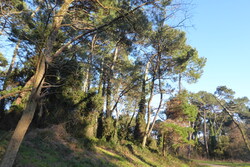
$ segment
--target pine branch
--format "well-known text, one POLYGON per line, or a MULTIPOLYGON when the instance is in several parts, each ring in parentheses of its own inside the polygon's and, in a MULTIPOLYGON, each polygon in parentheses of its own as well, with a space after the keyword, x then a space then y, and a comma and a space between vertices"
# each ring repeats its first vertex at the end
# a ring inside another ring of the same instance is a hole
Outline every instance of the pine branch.
POLYGON ((27 89, 16 90, 18 91, 11 92, 0 97, 0 100, 3 99, 14 96, 17 94, 19 94, 23 92, 26 92, 31 91, 31 88, 25 88, 27 89))
POLYGON ((124 18, 130 14, 134 12, 140 8, 149 4, 153 4, 151 3, 155 2, 159 0, 152 0, 154 1, 147 2, 140 5, 136 7, 130 11, 126 13, 115 18, 109 22, 102 25, 94 29, 88 31, 84 33, 77 36, 63 46, 59 49, 58 49, 54 55, 54 57, 56 57, 60 55, 64 49, 68 47, 70 45, 75 41, 83 37, 83 36, 90 35, 93 33, 95 33, 99 31, 99 32, 104 30, 103 29, 113 24, 123 18, 124 18))

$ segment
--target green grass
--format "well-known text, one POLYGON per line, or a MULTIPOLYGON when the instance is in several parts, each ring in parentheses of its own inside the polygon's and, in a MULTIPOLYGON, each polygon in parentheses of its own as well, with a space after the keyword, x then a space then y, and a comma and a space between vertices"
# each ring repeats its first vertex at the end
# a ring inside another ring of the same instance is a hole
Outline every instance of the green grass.
POLYGON ((197 160, 193 160, 198 163, 208 164, 221 165, 233 167, 250 167, 250 163, 242 162, 236 162, 220 161, 209 161, 197 160))
MULTIPOLYGON (((53 130, 48 129, 46 130, 38 130, 34 133, 27 136, 22 144, 17 157, 16 162, 16 166, 21 167, 27 166, 38 167, 94 167, 92 166, 99 167, 146 167, 192 167, 195 165, 190 161, 186 160, 181 160, 177 158, 170 155, 164 157, 145 148, 142 148, 130 142, 126 142, 121 145, 112 143, 108 143, 95 139, 91 140, 81 139, 76 140, 69 135, 64 132, 60 132, 58 133, 53 130), (58 136, 58 134, 62 134, 62 136, 58 136), (87 146, 91 144, 91 147, 87 146)), ((8 143, 10 137, 6 132, 4 136, 0 134, 0 149, 3 153, 8 143)), ((0 154, 0 159, 4 155, 0 154)))
MULTIPOLYGON (((38 130, 34 133, 28 136, 22 144, 16 160, 16 166, 21 167, 25 166, 42 167, 94 167, 136 167, 150 167, 148 166, 157 167, 210 167, 207 165, 197 165, 197 163, 212 164, 236 167, 250 167, 250 163, 218 161, 206 161, 196 160, 192 161, 182 158, 178 158, 171 155, 168 155, 164 157, 157 153, 157 151, 151 151, 148 149, 140 147, 130 142, 126 141, 122 144, 108 143, 102 140, 94 139, 74 139, 65 131, 61 132, 61 131, 56 132, 53 130, 47 129, 45 130, 38 130), (62 136, 58 136, 58 134, 62 134, 62 136)), ((11 136, 11 132, 0 132, 0 161, 11 136)))

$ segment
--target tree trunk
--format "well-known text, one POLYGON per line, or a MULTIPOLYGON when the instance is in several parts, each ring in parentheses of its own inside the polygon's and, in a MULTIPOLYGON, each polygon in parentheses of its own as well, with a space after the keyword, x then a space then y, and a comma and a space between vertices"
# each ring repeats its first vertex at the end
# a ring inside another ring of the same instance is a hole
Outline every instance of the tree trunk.
POLYGON ((38 64, 35 76, 34 85, 29 99, 26 108, 23 113, 21 118, 18 123, 13 135, 8 146, 5 154, 2 161, 1 166, 2 167, 12 167, 13 165, 18 151, 25 134, 33 118, 37 105, 40 94, 41 88, 44 80, 45 66, 45 60, 42 56, 38 64))
POLYGON ((95 44, 96 40, 96 33, 93 37, 91 45, 91 49, 90 54, 88 58, 88 61, 86 74, 83 86, 83 91, 86 92, 90 89, 90 86, 91 82, 90 84, 91 79, 92 65, 92 59, 94 51, 95 44))
POLYGON ((16 158, 17 153, 25 135, 30 124, 34 116, 35 111, 40 97, 41 90, 44 80, 46 68, 46 62, 51 63, 53 59, 52 48, 53 50, 53 44, 56 39, 58 32, 59 29, 62 21, 67 12, 68 8, 73 0, 65 0, 58 12, 55 16, 53 22, 53 26, 52 24, 53 29, 50 35, 45 48, 44 55, 40 55, 40 58, 38 63, 37 66, 35 75, 33 88, 25 109, 20 120, 19 121, 17 126, 11 139, 4 156, 1 165, 1 167, 12 167, 16 158))
POLYGON ((83 86, 83 92, 87 92, 88 90, 88 82, 90 73, 89 68, 88 68, 86 72, 85 78, 83 86))
POLYGON ((159 83, 160 95, 160 101, 155 115, 152 123, 150 128, 146 134, 145 137, 145 142, 144 140, 142 145, 144 148, 147 140, 147 139, 151 133, 154 127, 156 120, 161 108, 163 99, 163 93, 161 83, 161 79, 159 79, 159 83))
POLYGON ((145 124, 146 107, 145 105, 146 101, 146 82, 148 71, 149 61, 148 63, 145 72, 143 81, 142 86, 141 98, 139 104, 139 110, 136 119, 136 124, 134 132, 134 137, 137 141, 141 142, 139 141, 143 140, 143 135, 144 137, 146 122, 145 124))
MULTIPOLYGON (((154 71, 150 93, 150 97, 148 105, 148 121, 146 129, 146 132, 143 138, 142 147, 145 147, 146 145, 147 140, 150 135, 152 131, 157 117, 161 107, 163 98, 163 95, 161 81, 161 70, 160 68, 161 56, 160 52, 158 52, 157 63, 156 67, 154 71), (150 104, 153 96, 155 77, 157 77, 158 75, 159 86, 160 98, 160 102, 157 109, 155 116, 152 123, 151 128, 150 125, 150 117, 151 113, 150 108, 150 104), (149 128, 150 126, 150 130, 149 128)), ((153 55, 152 59, 154 57, 153 55)))
POLYGON ((209 158, 209 152, 207 138, 207 132, 206 117, 206 111, 204 111, 204 113, 203 118, 204 116, 203 120, 204 118, 203 129, 204 135, 203 133, 204 143, 205 147, 206 157, 209 158))
POLYGON ((148 77, 149 67, 151 62, 155 55, 153 55, 148 62, 147 62, 143 79, 142 83, 142 87, 141 96, 139 103, 139 109, 138 113, 136 117, 136 124, 134 132, 134 137, 138 142, 142 142, 145 134, 146 122, 145 123, 146 109, 146 105, 145 107, 146 99, 146 82, 148 77))
MULTIPOLYGON (((15 105, 20 105, 22 103, 22 99, 28 96, 29 92, 23 92, 19 94, 19 96, 14 102, 15 105)), ((26 83, 23 88, 27 88, 31 87, 34 82, 34 76, 35 78, 34 74, 26 83)))
POLYGON ((129 140, 130 131, 130 127, 135 115, 136 111, 136 106, 137 102, 136 102, 134 110, 131 118, 130 119, 130 120, 126 127, 127 130, 126 139, 129 140))
MULTIPOLYGON (((118 57, 118 47, 117 45, 114 52, 114 54, 111 66, 109 71, 111 72, 108 75, 107 83, 106 96, 106 110, 107 118, 110 118, 112 116, 111 103, 111 80, 113 77, 114 69, 116 61, 118 57)), ((118 45, 118 43, 116 44, 118 45)))
POLYGON ((164 157, 166 154, 166 148, 165 137, 165 133, 163 133, 162 136, 162 153, 164 157))
POLYGON ((146 145, 147 140, 149 133, 148 135, 149 131, 150 124, 151 108, 151 104, 153 96, 154 86, 155 82, 154 84, 155 80, 155 76, 153 76, 151 85, 150 94, 149 100, 147 106, 148 113, 147 114, 147 122, 145 132, 143 137, 142 146, 143 147, 147 146, 146 145))
POLYGON ((182 77, 181 72, 179 75, 179 95, 182 89, 181 85, 182 77))
MULTIPOLYGON (((188 147, 187 157, 190 158, 191 156, 191 152, 192 148, 191 144, 189 144, 188 147)), ((189 132, 188 137, 188 141, 191 141, 192 139, 193 132, 189 132)), ((189 120, 189 126, 193 129, 194 129, 193 122, 192 124, 189 120)))

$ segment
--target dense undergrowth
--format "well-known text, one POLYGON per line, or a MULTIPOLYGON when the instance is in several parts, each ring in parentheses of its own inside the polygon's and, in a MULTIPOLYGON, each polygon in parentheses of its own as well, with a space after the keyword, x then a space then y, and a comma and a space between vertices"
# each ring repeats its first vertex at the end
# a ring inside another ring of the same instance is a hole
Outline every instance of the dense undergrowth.
MULTIPOLYGON (((196 166, 193 162, 185 160, 181 160, 171 155, 168 155, 164 157, 158 153, 148 149, 139 147, 128 141, 124 141, 121 143, 108 143, 101 140, 93 139, 76 139, 66 132, 66 131, 62 125, 55 125, 50 128, 42 129, 33 129, 27 134, 18 154, 15 164, 16 167, 65 167, 99 167, 129 167, 138 166, 145 167, 149 166, 158 167, 181 167, 196 166)), ((10 132, 2 132, 0 134, 0 158, 2 158, 3 154, 11 135, 10 132)))

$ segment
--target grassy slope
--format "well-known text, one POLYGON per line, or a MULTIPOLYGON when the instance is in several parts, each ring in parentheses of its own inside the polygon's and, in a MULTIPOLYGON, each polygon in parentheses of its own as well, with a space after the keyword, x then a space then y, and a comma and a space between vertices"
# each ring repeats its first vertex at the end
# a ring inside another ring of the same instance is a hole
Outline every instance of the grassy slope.
MULTIPOLYGON (((90 140, 81 141, 75 139, 68 134, 62 126, 53 126, 52 128, 35 130, 29 132, 25 139, 25 140, 21 147, 16 161, 15 166, 22 167, 70 167, 99 167, 129 167, 138 166, 145 167, 149 166, 162 167, 182 167, 195 166, 189 163, 189 165, 178 159, 171 156, 166 157, 162 157, 155 153, 153 153, 146 149, 143 149, 130 143, 131 144, 127 143, 122 145, 113 145, 98 141, 90 140)), ((7 133, 0 132, 0 159, 3 155, 4 151, 9 139, 11 134, 7 133)))

